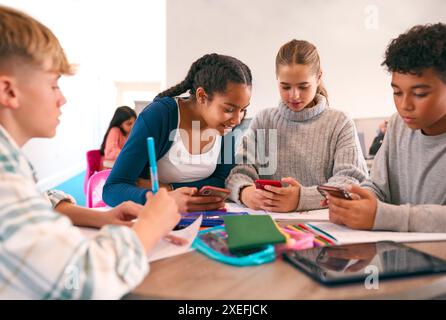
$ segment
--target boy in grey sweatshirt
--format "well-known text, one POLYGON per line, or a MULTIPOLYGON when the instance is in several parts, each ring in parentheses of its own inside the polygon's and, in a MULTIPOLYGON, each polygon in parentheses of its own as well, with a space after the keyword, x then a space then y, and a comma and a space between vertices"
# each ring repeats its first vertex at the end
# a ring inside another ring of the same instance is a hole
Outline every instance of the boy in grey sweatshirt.
POLYGON ((405 232, 409 231, 422 232, 446 232, 446 24, 439 23, 434 25, 416 26, 392 41, 387 49, 384 64, 392 74, 392 87, 394 91, 394 99, 398 114, 392 116, 383 144, 376 156, 370 179, 359 186, 347 187, 356 200, 350 201, 328 196, 330 220, 336 223, 359 229, 387 230, 405 232))

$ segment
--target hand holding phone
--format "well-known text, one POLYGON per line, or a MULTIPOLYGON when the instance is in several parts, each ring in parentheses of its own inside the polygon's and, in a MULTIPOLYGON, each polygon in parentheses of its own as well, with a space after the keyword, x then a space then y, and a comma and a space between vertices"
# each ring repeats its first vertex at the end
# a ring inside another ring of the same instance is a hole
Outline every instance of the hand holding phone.
POLYGON ((327 197, 327 194, 331 196, 347 200, 353 200, 353 199, 350 193, 346 190, 342 188, 332 186, 320 185, 316 187, 318 188, 317 189, 321 195, 325 198, 327 197))
POLYGON ((230 194, 230 190, 229 189, 221 188, 210 186, 203 186, 199 191, 197 195, 202 196, 210 196, 219 197, 223 199, 223 201, 227 199, 228 198, 230 194))
POLYGON ((265 190, 265 186, 268 185, 280 188, 282 185, 280 181, 276 180, 256 179, 255 182, 256 189, 260 189, 265 190))

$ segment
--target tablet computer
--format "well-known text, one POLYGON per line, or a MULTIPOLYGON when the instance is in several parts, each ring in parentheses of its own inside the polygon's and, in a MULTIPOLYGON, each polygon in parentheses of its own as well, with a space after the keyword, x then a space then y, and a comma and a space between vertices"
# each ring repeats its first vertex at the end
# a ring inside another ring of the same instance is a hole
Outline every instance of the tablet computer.
POLYGON ((387 241, 382 242, 354 244, 323 247, 317 247, 309 249, 296 251, 287 251, 283 253, 285 259, 299 269, 303 271, 316 280, 325 285, 332 285, 363 281, 373 273, 377 276, 379 280, 388 278, 403 277, 424 274, 428 274, 446 272, 446 261, 409 247, 403 244, 387 241))

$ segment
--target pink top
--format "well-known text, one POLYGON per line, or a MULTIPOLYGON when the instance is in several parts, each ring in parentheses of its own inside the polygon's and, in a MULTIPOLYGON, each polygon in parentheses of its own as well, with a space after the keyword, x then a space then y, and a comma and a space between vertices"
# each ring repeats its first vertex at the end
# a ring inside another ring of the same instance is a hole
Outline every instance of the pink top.
POLYGON ((127 137, 122 134, 121 130, 117 127, 112 127, 114 128, 111 128, 107 137, 105 146, 104 155, 104 160, 115 161, 119 154, 127 139, 127 137))

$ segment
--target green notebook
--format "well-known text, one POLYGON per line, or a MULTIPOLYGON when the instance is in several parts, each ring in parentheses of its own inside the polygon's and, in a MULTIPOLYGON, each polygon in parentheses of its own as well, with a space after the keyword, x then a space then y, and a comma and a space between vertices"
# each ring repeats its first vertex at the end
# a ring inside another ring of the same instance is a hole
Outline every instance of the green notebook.
POLYGON ((268 215, 242 215, 240 216, 224 216, 224 223, 226 231, 228 236, 227 241, 228 247, 230 251, 238 251, 258 248, 269 244, 282 243, 286 242, 286 238, 278 229, 272 218, 268 215))

